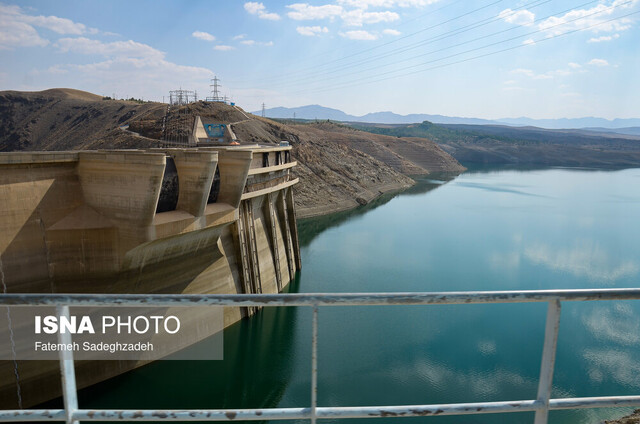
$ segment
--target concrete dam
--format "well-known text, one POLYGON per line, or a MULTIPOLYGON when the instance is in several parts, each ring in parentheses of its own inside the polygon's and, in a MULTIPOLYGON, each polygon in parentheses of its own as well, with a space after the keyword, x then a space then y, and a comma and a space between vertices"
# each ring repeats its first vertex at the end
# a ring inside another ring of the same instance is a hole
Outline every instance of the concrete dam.
MULTIPOLYGON (((292 186, 299 181, 290 174, 296 163, 291 157, 291 146, 242 146, 124 150, 2 153, 0 159, 0 289, 4 293, 128 293, 205 294, 278 293, 291 281, 301 266, 292 186)), ((29 407, 61 395, 59 363, 52 361, 18 361, 0 361, 0 408, 29 407)), ((81 361, 76 364, 78 387, 86 387, 143 364, 131 361, 81 361)), ((255 310, 242 307, 224 307, 224 327, 252 314, 255 310)), ((200 339, 209 335, 204 332, 195 336, 200 339)))

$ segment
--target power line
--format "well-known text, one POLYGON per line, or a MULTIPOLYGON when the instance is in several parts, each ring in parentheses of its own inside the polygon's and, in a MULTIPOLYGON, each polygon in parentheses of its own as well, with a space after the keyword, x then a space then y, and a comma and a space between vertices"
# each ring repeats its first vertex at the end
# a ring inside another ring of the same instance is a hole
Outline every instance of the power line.
POLYGON ((469 15, 492 6, 503 1, 504 0, 497 0, 486 5, 463 14, 439 23, 422 29, 413 33, 395 39, 376 46, 374 46, 351 55, 340 58, 329 62, 325 62, 323 65, 335 62, 346 59, 350 59, 354 56, 360 55, 373 50, 395 43, 404 39, 412 37, 416 35, 438 27, 462 18, 469 15))
MULTIPOLYGON (((474 13, 483 10, 503 1, 504 0, 495 0, 486 5, 446 20, 437 24, 421 29, 417 31, 384 43, 332 60, 304 68, 284 74, 279 74, 272 77, 261 77, 261 80, 267 80, 272 81, 276 79, 284 78, 304 72, 308 70, 316 70, 321 67, 357 56, 382 47, 395 43, 404 39, 412 37, 419 34, 457 20, 474 13)), ((404 24, 405 25, 416 19, 412 19, 404 24)), ((450 6, 459 2, 457 1, 448 6, 450 6)), ((435 10, 437 11, 443 9, 444 7, 435 10)), ((435 11, 429 12, 434 13, 435 11)))
MULTIPOLYGON (((490 17, 456 29, 441 34, 416 43, 410 44, 402 49, 380 54, 363 60, 354 62, 328 71, 318 71, 294 80, 290 80, 285 83, 295 83, 305 81, 314 77, 313 75, 318 74, 324 76, 328 74, 334 74, 343 70, 388 57, 397 55, 437 41, 441 41, 447 38, 458 35, 503 19, 506 17, 512 16, 522 9, 527 7, 532 8, 540 6, 553 0, 534 0, 500 17, 490 17)), ((572 10, 576 7, 582 7, 589 4, 598 2, 598 0, 592 0, 586 3, 567 9, 561 13, 572 10)), ((518 28, 514 27, 506 30, 496 32, 481 38, 487 38, 494 35, 513 30, 518 28)), ((547 16, 545 19, 556 14, 547 16)), ((381 66, 390 66, 388 64, 381 66)), ((276 81, 275 85, 279 85, 276 81)), ((406 59, 411 60, 412 58, 406 59)))
MULTIPOLYGON (((428 56, 435 53, 448 50, 501 34, 518 29, 520 27, 514 27, 499 31, 463 42, 431 51, 405 59, 382 65, 371 67, 364 70, 367 71, 378 69, 405 62, 415 60, 416 58, 428 56)), ((536 20, 532 23, 538 23, 556 15, 563 14, 575 9, 577 7, 583 7, 589 4, 598 2, 598 0, 593 0, 588 2, 547 16, 536 20)), ((540 32, 545 30, 538 30, 533 32, 517 36, 481 47, 479 48, 485 48, 494 45, 510 41, 540 32)), ((336 73, 353 66, 346 67, 325 73, 325 75, 336 73)), ((328 77, 324 78, 314 78, 314 82, 322 81, 335 78, 333 77, 328 77)), ((347 76, 356 74, 360 74, 364 71, 357 71, 341 75, 341 76, 347 76)), ((296 84, 309 78, 301 80, 295 80, 290 83, 296 84)), ((420 46, 416 46, 397 53, 401 53, 418 47, 420 46)), ((393 52, 382 57, 394 56, 396 52, 393 52)), ((602 11, 594 12, 593 14, 603 13, 606 9, 602 11)), ((431 44, 428 42, 421 42, 420 45, 431 44)), ((581 19, 592 15, 587 15, 576 19, 581 19)), ((359 64, 367 63, 376 59, 360 63, 359 64)), ((562 25, 573 21, 568 22, 555 25, 562 25)), ((397 71, 388 71, 392 73, 397 71)), ((625 4, 623 3, 617 6, 625 4)))
MULTIPOLYGON (((538 30, 464 51, 414 65, 407 68, 393 70, 363 77, 362 73, 383 67, 383 66, 371 67, 358 72, 360 76, 358 79, 344 82, 337 85, 326 86, 316 89, 306 89, 302 91, 290 92, 292 94, 304 94, 330 91, 368 84, 420 73, 473 60, 526 46, 520 45, 463 59, 410 72, 406 72, 407 69, 425 67, 432 64, 501 44, 548 30, 558 26, 565 25, 627 5, 635 1, 630 0, 601 10, 564 22, 544 28, 544 30, 538 30)), ((480 37, 455 45, 429 52, 420 56, 413 56, 411 60, 423 56, 450 49, 512 30, 520 28, 515 27, 480 37)), ((544 41, 595 27, 636 14, 632 13, 616 18, 595 24, 588 27, 545 38, 544 41)), ((555 15, 564 13, 589 4, 598 2, 594 0, 573 7, 562 12, 555 13, 544 18, 539 18, 533 22, 538 22, 555 15)), ((443 38, 449 33, 462 32, 468 25, 438 36, 443 38)), ((470 24, 480 26, 486 19, 478 23, 470 24)), ((314 81, 320 82, 321 78, 314 81)))
MULTIPOLYGON (((361 80, 353 82, 345 83, 341 86, 334 86, 329 89, 306 91, 304 93, 315 92, 324 92, 333 89, 337 89, 381 82, 391 79, 425 72, 431 70, 437 69, 478 59, 513 50, 520 48, 529 46, 527 43, 514 46, 491 52, 471 57, 448 63, 406 73, 394 76, 391 76, 375 80, 365 81, 361 80)), ((587 27, 571 30, 564 33, 558 34, 537 40, 533 43, 539 43, 586 30, 622 19, 640 13, 640 11, 636 11, 605 21, 594 24, 587 27)), ((434 62, 436 61, 432 61, 421 64, 420 67, 434 62)), ((615 6, 616 7, 633 2, 629 1, 615 6)), ((473 49, 478 51, 483 48, 473 49)), ((577 20, 582 19, 586 16, 576 19, 577 20)), ((570 21, 562 24, 565 24, 574 21, 570 21)))

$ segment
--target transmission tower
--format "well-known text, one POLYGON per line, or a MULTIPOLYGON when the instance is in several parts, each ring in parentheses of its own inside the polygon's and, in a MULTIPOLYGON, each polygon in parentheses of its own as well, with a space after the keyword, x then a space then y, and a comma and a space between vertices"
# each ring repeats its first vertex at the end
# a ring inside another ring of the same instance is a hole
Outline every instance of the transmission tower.
POLYGON ((197 101, 197 93, 194 91, 184 90, 180 88, 179 90, 173 90, 169 92, 169 103, 172 105, 185 105, 197 101))
POLYGON ((262 112, 261 116, 264 117, 265 117, 265 103, 262 103, 262 112))
POLYGON ((211 93, 211 97, 207 97, 206 99, 207 101, 218 102, 223 102, 224 100, 220 95, 219 90, 218 90, 221 86, 219 83, 220 80, 215 75, 213 79, 211 79, 212 83, 210 86, 212 89, 211 93))

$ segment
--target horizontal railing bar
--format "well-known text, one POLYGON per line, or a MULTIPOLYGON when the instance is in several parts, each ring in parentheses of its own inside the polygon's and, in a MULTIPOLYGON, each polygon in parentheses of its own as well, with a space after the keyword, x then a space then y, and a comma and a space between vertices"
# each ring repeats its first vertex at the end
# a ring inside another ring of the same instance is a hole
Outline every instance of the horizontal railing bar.
POLYGON ((254 168, 250 168, 247 175, 253 175, 265 173, 273 172, 290 168, 297 166, 297 160, 292 162, 284 163, 285 164, 276 165, 265 167, 254 168))
POLYGON ((613 289, 578 289, 556 290, 506 291, 440 292, 351 293, 249 294, 31 294, 0 294, 0 305, 34 305, 103 306, 202 306, 209 305, 232 306, 318 306, 369 305, 403 305, 509 303, 565 301, 619 300, 640 299, 640 288, 617 288, 613 289))
POLYGON ((274 408, 270 409, 219 410, 160 410, 156 411, 150 410, 126 410, 122 411, 114 410, 89 411, 85 410, 78 410, 74 417, 81 421, 91 420, 96 421, 112 421, 129 420, 152 421, 251 421, 309 419, 311 415, 310 408, 274 408))
POLYGON ((612 396, 610 397, 593 397, 571 398, 552 399, 549 403, 551 409, 556 410, 569 409, 573 409, 611 407, 631 407, 640 406, 640 396, 612 396))
MULTIPOLYGON (((152 421, 211 421, 274 420, 309 419, 311 415, 311 408, 267 408, 263 409, 194 410, 93 410, 79 409, 74 411, 72 419, 83 421, 116 421, 129 420, 152 421)), ((317 407, 317 419, 397 417, 404 417, 450 415, 462 415, 486 413, 505 413, 534 411, 544 406, 541 402, 533 400, 487 402, 448 404, 350 407, 317 407)), ((592 397, 551 399, 548 406, 552 410, 615 407, 627 407, 640 406, 640 396, 613 396, 611 397, 592 397)), ((65 410, 59 410, 8 410, 0 411, 0 421, 65 421, 65 410)))
MULTIPOLYGON (((79 409, 74 411, 72 419, 80 421, 114 421, 129 420, 152 421, 219 421, 242 420, 265 420, 308 419, 310 415, 310 408, 272 408, 266 409, 218 410, 91 410, 79 409)), ((0 410, 0 421, 66 421, 65 409, 53 410, 37 410, 0 410)))
POLYGON ((543 406, 540 402, 532 400, 524 401, 508 401, 430 405, 410 405, 367 407, 321 407, 317 408, 317 413, 318 419, 357 418, 405 417, 428 416, 463 415, 489 413, 505 413, 534 411, 543 406))
POLYGON ((66 421, 65 409, 23 409, 25 410, 0 410, 0 422, 20 422, 24 421, 31 422, 54 421, 66 421))

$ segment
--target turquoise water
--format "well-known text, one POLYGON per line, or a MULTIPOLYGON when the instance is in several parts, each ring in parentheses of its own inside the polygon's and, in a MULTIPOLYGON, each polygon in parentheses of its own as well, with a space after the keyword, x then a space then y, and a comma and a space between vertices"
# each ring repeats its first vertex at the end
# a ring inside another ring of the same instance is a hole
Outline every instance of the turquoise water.
MULTIPOLYGON (((407 192, 352 212, 300 222, 302 271, 289 290, 303 292, 359 292, 497 290, 640 286, 640 169, 614 171, 549 169, 521 171, 468 172, 446 183, 425 179, 407 192)), ((530 399, 536 396, 546 312, 546 304, 514 304, 506 305, 453 305, 319 308, 319 406, 443 403, 530 399)), ((228 408, 309 406, 311 311, 302 308, 268 309, 225 330, 225 361, 157 362, 81 392, 81 407, 122 408, 228 408)), ((640 394, 640 302, 563 303, 552 397, 640 394)), ((533 413, 401 419, 439 423, 531 423, 533 413)), ((622 416, 629 408, 552 412, 551 423, 600 423, 603 419, 622 416)), ((375 422, 394 422, 390 417, 375 422)))

